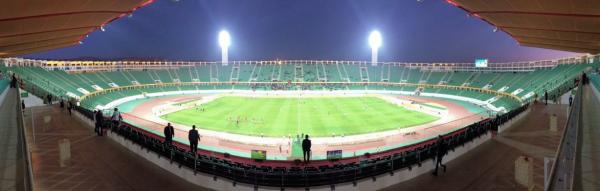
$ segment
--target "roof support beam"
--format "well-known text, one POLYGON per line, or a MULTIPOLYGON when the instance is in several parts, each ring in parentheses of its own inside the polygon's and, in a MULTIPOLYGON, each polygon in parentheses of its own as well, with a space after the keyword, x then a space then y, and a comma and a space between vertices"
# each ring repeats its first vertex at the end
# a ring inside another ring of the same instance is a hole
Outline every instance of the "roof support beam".
POLYGON ((514 11, 474 11, 473 14, 480 14, 478 15, 487 14, 512 14, 529 15, 533 15, 552 16, 571 17, 595 18, 600 18, 600 15, 588 14, 580 14, 562 13, 542 12, 534 12, 514 11))

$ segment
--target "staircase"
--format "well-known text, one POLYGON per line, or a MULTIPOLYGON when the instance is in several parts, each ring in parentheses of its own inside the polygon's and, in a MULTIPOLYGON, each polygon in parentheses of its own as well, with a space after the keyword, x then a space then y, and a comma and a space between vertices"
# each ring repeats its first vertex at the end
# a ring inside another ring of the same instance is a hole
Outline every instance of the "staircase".
POLYGON ((304 77, 303 69, 303 65, 298 63, 295 64, 294 75, 294 81, 299 82, 303 82, 304 80, 303 75, 304 77))
POLYGON ((271 76, 272 81, 279 81, 281 73, 282 67, 282 65, 276 65, 279 67, 273 67, 272 73, 271 76))
POLYGON ((258 77, 260 74, 261 69, 261 65, 257 64, 254 64, 254 66, 250 75, 249 82, 254 82, 258 81, 258 77), (257 75, 254 74, 256 73, 257 75), (257 69, 258 67, 258 71, 257 69))
POLYGON ((218 68, 219 68, 218 64, 212 64, 208 65, 210 66, 210 81, 213 82, 218 82, 219 80, 219 73, 218 68))
POLYGON ((230 82, 238 82, 239 80, 240 67, 240 63, 233 63, 231 72, 230 77, 230 82))
POLYGON ((322 64, 317 63, 316 66, 317 71, 317 75, 318 81, 327 81, 327 77, 326 70, 324 66, 324 64, 320 63, 322 64))
POLYGON ((360 63, 359 65, 361 81, 364 82, 369 82, 369 77, 368 68, 366 63, 360 63))
POLYGON ((391 70, 391 68, 390 64, 384 64, 382 65, 381 76, 381 81, 384 82, 389 82, 391 70))

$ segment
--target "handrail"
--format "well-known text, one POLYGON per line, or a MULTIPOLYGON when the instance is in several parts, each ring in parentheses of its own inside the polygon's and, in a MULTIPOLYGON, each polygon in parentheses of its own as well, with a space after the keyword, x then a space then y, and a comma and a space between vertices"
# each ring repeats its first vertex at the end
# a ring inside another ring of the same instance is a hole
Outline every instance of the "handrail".
POLYGON ((576 161, 578 138, 578 134, 580 127, 580 123, 582 108, 583 86, 579 82, 578 88, 565 125, 560 142, 559 149, 556 153, 552 167, 550 171, 550 177, 545 187, 545 191, 556 190, 563 190, 568 191, 573 190, 574 177, 574 173, 576 161))
POLYGON ((17 184, 17 188, 20 190, 24 190, 28 191, 33 190, 33 177, 30 151, 29 153, 27 138, 25 134, 24 121, 24 116, 23 118, 24 111, 22 111, 20 90, 17 87, 16 105, 17 125, 18 131, 17 144, 17 148, 18 156, 21 160, 17 159, 17 167, 22 166, 22 171, 17 170, 17 172, 22 172, 25 174, 22 174, 23 181, 17 184))

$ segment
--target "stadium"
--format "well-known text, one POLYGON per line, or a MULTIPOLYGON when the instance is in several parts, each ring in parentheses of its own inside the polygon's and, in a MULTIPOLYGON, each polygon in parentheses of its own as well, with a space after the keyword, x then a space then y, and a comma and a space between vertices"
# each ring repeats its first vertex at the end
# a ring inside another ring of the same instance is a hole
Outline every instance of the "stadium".
MULTIPOLYGON (((8 118, 16 117, 20 147, 18 157, 24 161, 16 172, 27 177, 24 183, 15 183, 15 190, 62 190, 54 180, 46 179, 44 172, 57 166, 46 166, 46 157, 59 157, 60 168, 72 165, 85 170, 89 164, 75 154, 90 136, 79 139, 68 137, 80 131, 91 131, 101 115, 106 122, 100 125, 107 137, 99 143, 124 150, 135 155, 135 163, 148 163, 164 171, 161 176, 177 177, 176 182, 188 182, 202 189, 219 190, 376 190, 417 189, 395 186, 402 183, 417 180, 434 170, 437 177, 437 157, 442 139, 448 152, 443 161, 460 161, 494 141, 504 141, 514 135, 526 143, 534 131, 545 136, 544 142, 531 143, 538 146, 509 152, 523 154, 510 162, 515 174, 511 184, 498 190, 581 190, 590 188, 575 178, 582 162, 573 162, 573 156, 580 156, 582 142, 577 143, 578 128, 582 128, 584 99, 592 99, 600 82, 596 74, 600 65, 600 55, 589 54, 557 59, 516 62, 490 62, 486 59, 478 59, 472 63, 379 61, 377 55, 382 43, 381 34, 375 30, 367 40, 372 51, 371 61, 318 60, 293 60, 279 59, 252 61, 229 60, 227 52, 233 41, 226 31, 221 31, 218 38, 222 57, 221 61, 203 61, 124 59, 110 60, 88 59, 46 59, 17 57, 40 50, 13 46, 3 40, 13 36, 0 36, 0 70, 6 79, 0 78, 3 102, 2 107, 17 108, 8 118), (524 129, 523 121, 549 121, 550 130, 544 122, 545 132, 527 130, 518 134, 515 129, 524 129), (196 151, 191 150, 187 133, 196 128, 200 136, 196 151), (303 140, 311 137, 310 162, 304 160, 303 140), (168 124, 174 127, 173 143, 166 144, 165 128, 168 124), (560 162, 548 163, 533 152, 537 149, 545 151, 544 157, 560 162), (63 106, 72 111, 74 117, 65 119, 63 106), (542 169, 544 173, 542 182, 536 173, 542 169), (60 126, 80 128, 62 131, 60 126), (544 104, 554 105, 552 110, 546 110, 544 104), (583 86, 589 79, 592 83, 591 87, 583 86), (552 145, 552 149, 542 148, 545 144, 552 145), (7 86, 15 82, 16 90, 7 86)), ((447 1, 452 5, 472 14, 470 1, 447 1)), ((589 47, 578 49, 549 46, 544 48, 590 53, 599 52, 589 47)), ((109 182, 95 188, 105 190, 139 189, 144 187, 111 187, 109 182)), ((495 26, 496 21, 482 13, 478 18, 495 26)), ((130 13, 152 1, 136 4, 130 13)), ((478 190, 474 187, 457 187, 453 189, 478 190)), ((36 45, 54 48, 36 40, 36 45)), ((149 183, 145 189, 159 189, 149 183)), ((133 170, 139 174, 147 171, 133 170)), ((157 183, 164 179, 154 178, 157 183)))

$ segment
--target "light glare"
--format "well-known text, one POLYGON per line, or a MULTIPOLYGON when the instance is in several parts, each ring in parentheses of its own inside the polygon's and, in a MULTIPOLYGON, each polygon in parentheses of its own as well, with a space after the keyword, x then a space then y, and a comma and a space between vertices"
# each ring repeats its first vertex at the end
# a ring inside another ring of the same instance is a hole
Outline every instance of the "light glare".
POLYGON ((231 39, 229 34, 228 32, 223 30, 219 34, 219 46, 220 44, 221 48, 225 48, 229 47, 231 43, 231 39))
POLYGON ((380 32, 375 30, 376 31, 371 32, 369 36, 369 45, 372 47, 370 48, 376 49, 380 47, 382 43, 382 38, 380 32))

